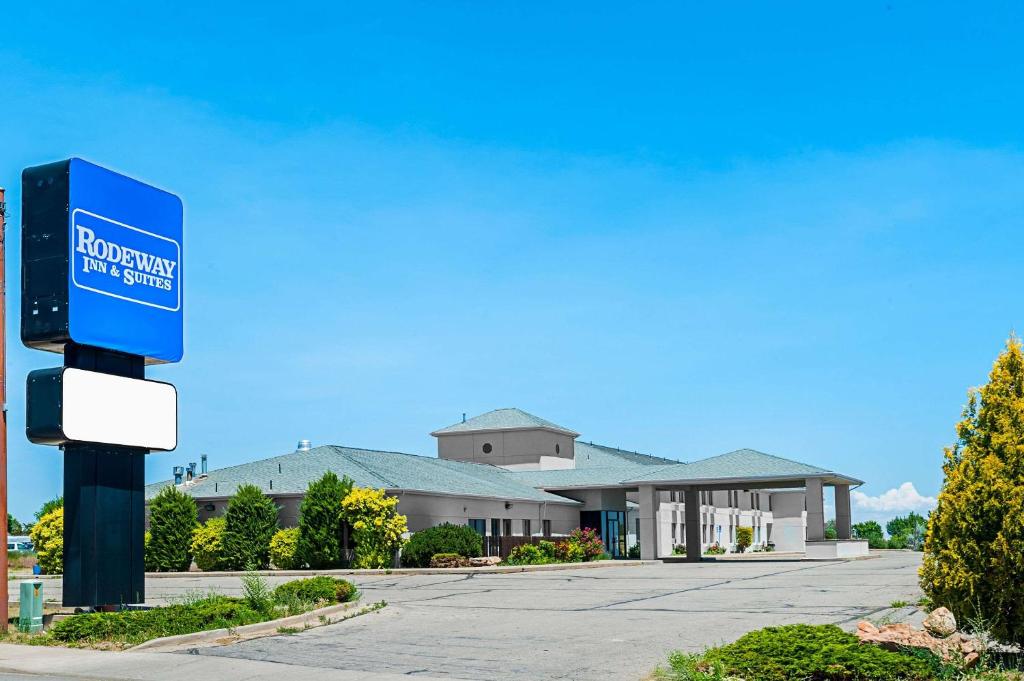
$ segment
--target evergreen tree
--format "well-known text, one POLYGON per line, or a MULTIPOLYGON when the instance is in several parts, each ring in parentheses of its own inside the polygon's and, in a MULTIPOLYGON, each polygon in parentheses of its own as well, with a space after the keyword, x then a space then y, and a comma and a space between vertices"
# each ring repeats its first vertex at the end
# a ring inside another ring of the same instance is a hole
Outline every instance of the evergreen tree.
POLYGON ((958 442, 945 450, 944 481, 936 507, 929 519, 920 584, 935 605, 948 607, 961 622, 974 618, 982 619, 995 637, 1007 643, 1024 642, 1024 357, 1019 339, 1012 335, 991 370, 988 383, 979 390, 971 389, 962 419, 957 426, 958 442))
POLYGON ((63 508, 63 496, 59 496, 45 502, 39 510, 34 515, 37 522, 45 515, 59 508, 63 508))
POLYGON ((196 504, 191 496, 180 491, 173 485, 168 485, 159 491, 150 503, 149 523, 150 527, 150 539, 146 547, 145 561, 147 571, 172 571, 181 572, 188 571, 192 561, 191 542, 193 531, 198 523, 196 504))
POLYGON ((225 516, 225 528, 223 536, 224 561, 227 569, 236 570, 265 569, 269 564, 269 550, 270 542, 278 527, 278 509, 272 500, 264 495, 259 488, 251 484, 243 484, 237 488, 236 492, 229 500, 225 516))
POLYGON ((296 561, 313 569, 321 569, 338 567, 342 564, 343 534, 342 501, 351 491, 353 482, 347 476, 340 480, 334 472, 328 471, 320 478, 310 484, 300 506, 299 527, 299 538, 296 553, 296 561))

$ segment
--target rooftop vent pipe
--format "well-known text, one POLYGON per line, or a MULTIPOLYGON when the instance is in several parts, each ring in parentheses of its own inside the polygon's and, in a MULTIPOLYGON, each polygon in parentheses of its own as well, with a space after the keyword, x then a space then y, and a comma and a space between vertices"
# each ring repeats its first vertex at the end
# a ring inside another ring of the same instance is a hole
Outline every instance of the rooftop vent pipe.
POLYGON ((173 466, 174 485, 181 485, 185 470, 183 466, 173 466))
POLYGON ((312 447, 310 439, 303 439, 298 441, 297 450, 301 452, 310 451, 312 447))
POLYGON ((207 458, 207 454, 201 454, 201 474, 205 475, 208 473, 207 458))

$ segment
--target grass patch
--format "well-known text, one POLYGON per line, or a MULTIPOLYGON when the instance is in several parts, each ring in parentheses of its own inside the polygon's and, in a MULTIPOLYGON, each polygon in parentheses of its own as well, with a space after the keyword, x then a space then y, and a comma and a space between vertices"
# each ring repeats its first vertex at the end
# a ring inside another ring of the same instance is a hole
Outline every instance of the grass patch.
POLYGON ((908 601, 900 600, 895 600, 890 603, 890 608, 896 609, 903 608, 912 604, 908 601))
POLYGON ((248 575, 243 579, 243 598, 233 598, 214 593, 191 592, 185 595, 177 602, 148 610, 126 610, 117 612, 85 613, 66 618, 40 634, 28 635, 11 632, 0 638, 8 642, 79 647, 125 648, 157 638, 225 628, 230 629, 304 613, 328 605, 354 600, 359 594, 350 582, 329 577, 317 577, 285 583, 272 590, 260 576, 248 575))

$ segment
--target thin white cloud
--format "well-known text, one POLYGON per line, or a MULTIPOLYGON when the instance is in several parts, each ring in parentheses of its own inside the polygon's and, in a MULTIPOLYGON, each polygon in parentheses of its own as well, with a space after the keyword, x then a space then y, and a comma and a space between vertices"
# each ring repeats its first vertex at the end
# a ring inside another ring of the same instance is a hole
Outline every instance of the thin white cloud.
POLYGON ((928 511, 936 507, 937 501, 935 497, 923 496, 917 491, 912 482, 907 481, 897 488, 891 489, 877 496, 871 496, 856 490, 851 492, 851 498, 856 508, 867 511, 878 512, 891 512, 928 511))

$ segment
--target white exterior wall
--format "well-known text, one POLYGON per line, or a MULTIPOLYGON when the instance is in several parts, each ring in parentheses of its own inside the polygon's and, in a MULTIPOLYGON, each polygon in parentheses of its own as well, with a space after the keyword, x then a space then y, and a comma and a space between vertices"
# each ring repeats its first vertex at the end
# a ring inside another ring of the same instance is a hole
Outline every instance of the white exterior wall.
MULTIPOLYGON (((729 506, 730 496, 728 491, 704 492, 701 496, 700 513, 702 552, 719 541, 719 527, 721 531, 721 545, 728 552, 735 552, 736 527, 750 527, 754 530, 752 548, 763 548, 770 542, 774 543, 776 551, 789 551, 794 549, 779 547, 780 522, 785 547, 792 545, 791 535, 796 532, 800 538, 800 551, 803 550, 803 535, 806 517, 802 514, 803 492, 785 493, 799 495, 802 513, 794 517, 780 519, 774 511, 776 492, 754 492, 757 496, 752 500, 749 492, 739 491, 732 494, 733 505, 729 506)), ((661 491, 659 495, 661 499, 657 513, 658 523, 658 557, 671 556, 674 546, 685 545, 685 507, 683 492, 677 492, 674 498, 670 492, 661 491)), ((627 548, 637 543, 636 527, 638 508, 632 507, 627 510, 627 548)), ((636 502, 636 493, 626 495, 629 501, 636 502)), ((795 502, 786 499, 784 506, 795 502)))
POLYGON ((806 496, 804 492, 800 490, 778 492, 772 493, 772 505, 774 518, 773 539, 776 551, 783 552, 804 552, 806 548, 806 512, 805 508, 806 496))

